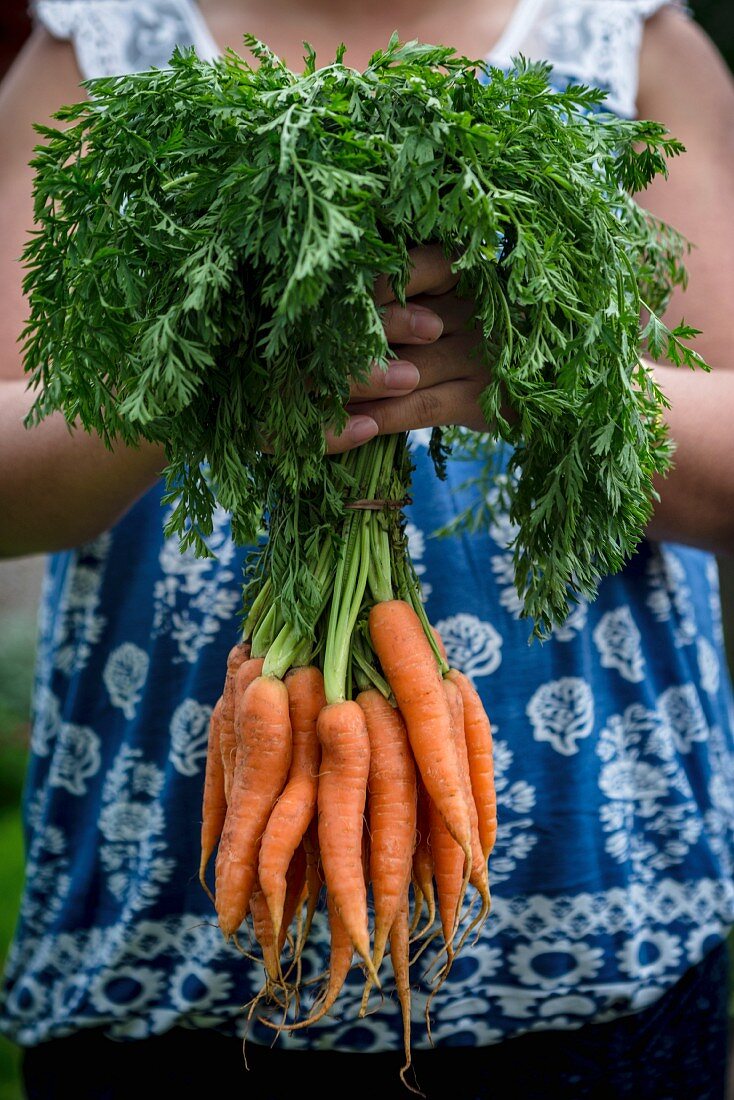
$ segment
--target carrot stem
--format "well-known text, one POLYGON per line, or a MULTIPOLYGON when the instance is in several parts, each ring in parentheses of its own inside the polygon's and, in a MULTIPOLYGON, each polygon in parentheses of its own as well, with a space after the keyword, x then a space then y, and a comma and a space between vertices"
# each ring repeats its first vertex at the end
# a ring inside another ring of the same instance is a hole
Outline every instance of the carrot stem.
POLYGON ((367 651, 362 634, 358 631, 354 636, 352 644, 352 656, 355 669, 355 678, 360 686, 360 691, 375 686, 387 700, 394 701, 394 697, 387 681, 380 675, 367 651))
MULTIPOLYGON (((348 698, 347 683, 350 673, 352 635, 361 609, 368 582, 371 558, 371 529, 376 518, 369 508, 360 508, 351 512, 346 521, 346 531, 337 567, 332 598, 332 612, 329 619, 324 660, 324 672, 327 701, 334 702, 348 698)), ((392 481, 394 457, 398 436, 382 436, 357 449, 353 473, 357 488, 369 500, 376 499, 378 491, 387 491, 392 481)))
POLYGON ((388 533, 382 517, 377 513, 371 526, 370 537, 370 563, 369 580, 370 590, 374 601, 389 600, 393 597, 392 576, 392 566, 388 533))
POLYGON ((271 595, 272 581, 268 577, 264 582, 257 595, 253 601, 246 619, 243 626, 242 635, 244 640, 250 640, 263 615, 266 606, 271 595))
POLYGON ((277 607, 272 603, 268 610, 258 623, 252 638, 252 657, 265 657, 272 645, 279 628, 277 607))

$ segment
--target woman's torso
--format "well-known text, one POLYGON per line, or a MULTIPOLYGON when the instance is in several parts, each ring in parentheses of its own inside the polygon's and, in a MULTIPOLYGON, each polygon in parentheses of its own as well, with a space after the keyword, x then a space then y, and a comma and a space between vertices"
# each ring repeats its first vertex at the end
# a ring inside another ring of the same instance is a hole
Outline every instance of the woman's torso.
MULTIPOLYGON (((472 676, 494 725, 499 831, 490 866, 494 907, 480 940, 460 956, 432 1009, 434 1042, 482 1044, 538 1027, 568 1027, 649 1004, 724 934, 734 915, 731 699, 724 655, 715 560, 699 551, 644 542, 623 573, 602 582, 595 602, 582 602, 548 643, 531 645, 513 585, 510 525, 500 516, 488 532, 438 539, 431 534, 462 508, 467 465, 455 463, 445 484, 434 476, 423 433, 414 433, 414 502, 409 509, 410 548, 424 587, 428 614, 443 636, 451 661, 472 676)), ((226 514, 218 512, 212 543, 215 560, 195 559, 164 538, 160 487, 137 503, 115 529, 84 548, 51 557, 42 601, 31 758, 25 801, 29 866, 21 919, 7 968, 1 1028, 24 1044, 103 1022, 116 1035, 135 1038, 180 1023, 243 1030, 245 1005, 259 990, 260 974, 223 941, 197 877, 200 810, 208 718, 221 687, 227 652, 235 639, 245 551, 232 545, 226 514)), ((555 1, 555 16, 537 0, 522 0, 504 43, 536 41, 567 53, 557 79, 602 66, 595 43, 616 36, 633 57, 643 14, 656 5, 623 0, 555 1)), ((399 1008, 390 1000, 356 1027, 362 978, 353 974, 334 1019, 282 1041, 369 1050, 400 1044, 399 1008)), ((158 28, 134 20, 150 4, 117 3, 147 63, 158 28)), ((322 972, 328 952, 328 929, 321 918, 306 957, 306 977, 322 972)), ((628 55, 609 84, 621 110, 630 96, 628 55)), ((415 995, 415 1043, 425 1045, 422 990, 415 995)), ((193 10, 185 3, 160 0, 173 22, 193 10)), ((197 21, 174 24, 175 37, 203 34, 197 21)), ((52 1, 71 21, 73 0, 39 0, 39 12, 52 1)))

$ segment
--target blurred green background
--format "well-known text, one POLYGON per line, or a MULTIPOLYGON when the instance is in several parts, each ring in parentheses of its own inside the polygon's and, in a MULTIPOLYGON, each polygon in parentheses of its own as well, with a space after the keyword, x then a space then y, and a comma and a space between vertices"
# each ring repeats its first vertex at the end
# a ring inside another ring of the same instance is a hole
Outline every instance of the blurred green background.
MULTIPOLYGON (((20 563, 0 562, 0 897, 4 903, 0 906, 0 959, 4 956, 14 928, 23 873, 23 851, 19 811, 19 803, 25 768, 28 736, 28 710, 34 654, 35 622, 35 606, 42 564, 40 558, 20 563)), ((17 1078, 17 1050, 10 1043, 0 1038, 0 1100, 21 1100, 17 1078)))
MULTIPOLYGON (((0 966, 13 932, 22 882, 23 854, 19 809, 25 767, 28 736, 28 714, 34 656, 36 607, 43 566, 42 558, 0 563, 0 856, 0 954, 0 966)), ((731 0, 698 0, 692 4, 693 14, 712 37, 734 71, 734 22, 731 17, 731 0)), ((0 21, 0 77, 4 74, 28 32, 29 26, 25 0, 4 0, 0 21)), ((0 1100, 23 1100, 18 1078, 18 1061, 16 1048, 0 1037, 0 1100)), ((720 564, 727 641, 731 663, 734 670, 734 563, 723 560, 720 564)), ((731 1014, 734 1021, 734 994, 731 1014)))

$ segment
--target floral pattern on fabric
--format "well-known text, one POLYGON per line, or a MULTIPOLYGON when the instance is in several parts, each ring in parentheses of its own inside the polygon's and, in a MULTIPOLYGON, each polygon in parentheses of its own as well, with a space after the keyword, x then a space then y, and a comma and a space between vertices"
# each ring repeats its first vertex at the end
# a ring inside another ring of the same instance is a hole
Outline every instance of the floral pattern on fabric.
MULTIPOLYGON (((577 1027, 651 1005, 726 934, 734 921, 734 710, 724 651, 715 559, 697 550, 643 542, 623 572, 602 582, 595 601, 580 601, 548 642, 532 644, 513 582, 511 523, 499 512, 487 532, 434 536, 465 505, 466 462, 438 482, 427 452, 428 432, 414 432, 412 440, 415 471, 407 531, 430 621, 440 630, 451 661, 473 679, 493 724, 498 819, 497 842, 490 860, 493 908, 479 938, 462 950, 432 1007, 432 1038, 439 1045, 482 1045, 536 1029, 577 1027)), ((138 1039, 182 1024, 243 1034, 247 1006, 260 989, 263 973, 223 940, 198 877, 200 813, 209 715, 222 689, 227 653, 235 641, 245 550, 232 544, 227 515, 218 512, 212 537, 213 560, 194 559, 163 535, 162 486, 146 494, 112 531, 84 547, 50 557, 41 600, 30 763, 24 801, 27 872, 19 922, 6 965, 0 1007, 0 1030, 23 1045, 102 1025, 115 1038, 138 1039)), ((400 1011, 387 977, 380 1009, 357 1021, 363 976, 354 968, 334 1014, 315 1027, 280 1037, 288 1046, 375 1050, 401 1046, 400 1011)), ((626 70, 633 71, 641 19, 662 0, 600 0, 577 5, 579 20, 557 26, 580 42, 615 41, 626 70), (635 31, 615 39, 611 11, 635 31)), ((75 38, 95 8, 124 17, 124 42, 151 29, 138 10, 192 12, 187 0, 141 5, 134 0, 37 0, 36 13, 52 30, 75 38)), ((319 913, 303 959, 304 981, 323 973, 328 960, 328 926, 319 913)), ((427 1046, 424 1015, 434 957, 426 953, 416 974, 413 1031, 415 1045, 427 1046)), ((106 21, 90 46, 97 70, 117 71, 121 63, 106 21)), ((250 1038, 270 1044, 273 1033, 254 1023, 250 1038)), ((180 33, 164 20, 149 42, 180 33)), ((569 0, 554 0, 571 17, 569 0)))
MULTIPOLYGON (((498 837, 489 863, 494 907, 479 940, 460 955, 431 1012, 434 1042, 482 1044, 539 1027, 572 1027, 650 1004, 727 931, 734 918, 734 769, 728 680, 717 620, 716 574, 707 555, 684 548, 643 543, 626 571, 601 583, 597 599, 576 609, 578 628, 529 646, 529 625, 506 598, 489 563, 507 553, 507 531, 499 521, 485 534, 434 537, 461 495, 466 466, 437 481, 421 434, 414 433, 414 503, 409 510, 410 536, 427 584, 426 607, 454 663, 472 677, 494 725, 498 837), (692 622, 696 644, 681 641, 692 622)), ((29 873, 18 930, 6 969, 0 1027, 19 1042, 32 1043, 82 1027, 103 1024, 113 1036, 134 1038, 183 1024, 243 1033, 245 1005, 259 992, 262 974, 220 936, 197 876, 200 809, 209 715, 221 689, 227 653, 236 636, 236 616, 222 616, 193 661, 182 659, 180 630, 173 615, 162 622, 154 592, 168 591, 173 578, 177 615, 196 618, 203 594, 236 607, 245 550, 233 547, 222 516, 213 534, 220 554, 200 566, 180 563, 165 540, 159 489, 137 504, 105 541, 50 558, 44 591, 33 723, 33 752, 26 796, 29 873), (70 674, 54 660, 54 641, 78 653, 89 619, 68 613, 80 588, 73 578, 94 571, 95 612, 106 622, 100 638, 70 674)), ((362 980, 357 969, 346 986, 336 1017, 280 1042, 377 1050, 396 1044, 399 1009, 386 997, 381 1010, 356 1023, 362 980)), ((328 926, 320 913, 304 958, 304 977, 319 975, 328 960, 328 926)), ((433 957, 426 952, 422 983, 415 993, 414 1042, 428 1043, 422 1021, 433 957)), ((251 1038, 272 1039, 256 1026, 251 1038)))

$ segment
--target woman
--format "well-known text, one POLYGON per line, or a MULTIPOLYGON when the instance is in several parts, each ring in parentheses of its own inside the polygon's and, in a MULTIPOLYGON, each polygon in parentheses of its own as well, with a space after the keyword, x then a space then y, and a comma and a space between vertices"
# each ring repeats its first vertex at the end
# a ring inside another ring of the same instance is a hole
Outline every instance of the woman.
MULTIPOLYGON (((190 1090, 229 1080, 265 1098, 301 1081, 340 1095, 349 1080, 402 1096, 399 1009, 389 1000, 356 1027, 359 980, 343 992, 340 1011, 318 1026, 279 1039, 252 1024, 245 1077, 239 1040, 260 973, 221 941, 195 875, 205 728, 233 635, 242 551, 232 546, 224 513, 216 519, 214 564, 184 556, 161 536, 161 453, 152 447, 114 452, 52 420, 27 433, 20 422, 30 402, 15 341, 24 317, 17 260, 30 222, 32 124, 78 96, 79 77, 165 63, 176 41, 211 57, 251 31, 297 69, 305 38, 323 61, 345 41, 349 63, 359 68, 393 31, 508 65, 517 53, 550 60, 559 85, 572 77, 608 88, 611 109, 663 121, 688 150, 640 200, 693 241, 689 287, 669 308, 703 330, 696 347, 715 368, 709 376, 653 366, 671 405, 668 420, 677 456, 638 554, 545 645, 529 648, 508 575, 508 524, 452 545, 425 537, 442 522, 464 468, 438 484, 417 433, 411 546, 425 585, 429 618, 440 628, 453 660, 473 676, 495 725, 500 832, 492 859, 493 912, 478 943, 465 949, 433 1005, 433 1051, 417 1017, 414 1030, 417 1083, 429 1097, 484 1097, 508 1079, 518 1096, 721 1097, 724 1087, 727 989, 724 940, 734 919, 734 743, 713 556, 734 548, 734 445, 730 428, 729 305, 734 287, 732 81, 712 44, 677 6, 658 0, 470 0, 450 6, 404 0, 369 5, 321 0, 203 0, 198 9, 186 0, 37 0, 38 29, 6 80, 0 98, 6 141, 1 190, 12 228, 2 243, 7 328, 0 394, 0 552, 8 556, 52 551, 44 594, 28 790, 28 872, 21 919, 6 973, 2 1028, 25 1048, 25 1084, 31 1097, 80 1088, 79 1058, 99 1066, 81 1095, 111 1097, 165 1064, 171 1085, 190 1090)), ((451 423, 481 429, 478 377, 449 266, 434 249, 416 249, 409 309, 387 308, 385 330, 401 354, 398 371, 353 393, 350 425, 331 450, 358 445, 373 434, 451 423)), ((317 974, 327 951, 324 925, 310 961, 317 974)), ((389 289, 378 279, 377 300, 390 304, 389 289)))

